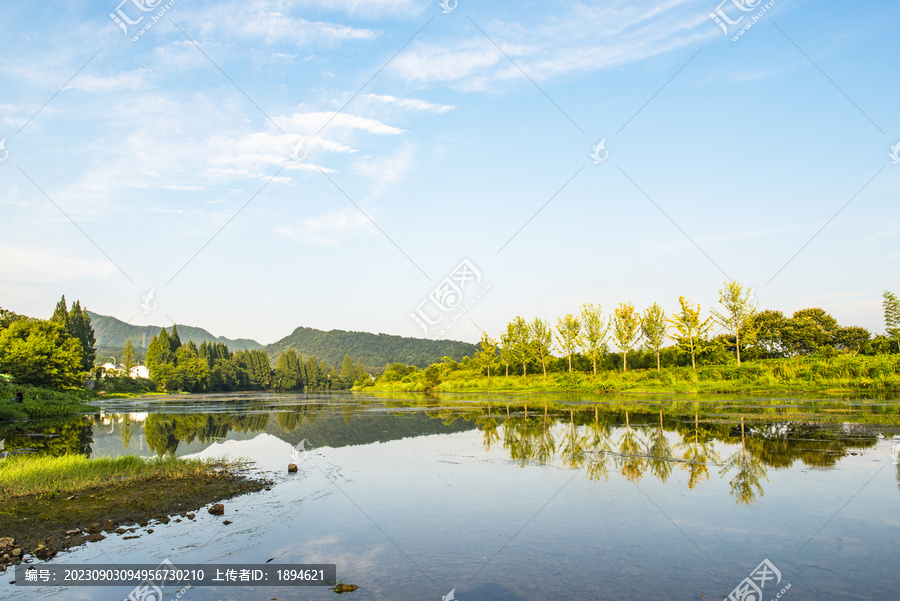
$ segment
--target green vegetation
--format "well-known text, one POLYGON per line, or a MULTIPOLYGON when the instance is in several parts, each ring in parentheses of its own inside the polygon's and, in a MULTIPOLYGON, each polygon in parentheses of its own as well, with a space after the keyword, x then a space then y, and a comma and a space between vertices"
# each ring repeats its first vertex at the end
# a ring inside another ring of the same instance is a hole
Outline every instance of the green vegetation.
POLYGON ((303 357, 289 348, 282 351, 273 370, 264 350, 240 350, 234 353, 223 343, 203 342, 198 348, 192 340, 182 345, 177 325, 169 332, 164 328, 153 338, 147 350, 146 364, 150 371, 151 380, 167 391, 202 392, 226 392, 242 390, 337 390, 350 388, 359 380, 361 386, 371 381, 370 376, 359 364, 355 365, 349 355, 344 355, 341 374, 312 355, 304 364, 303 357))
POLYGON ((0 422, 30 418, 35 419, 74 415, 87 412, 95 412, 97 408, 85 403, 95 397, 94 392, 78 389, 60 390, 24 385, 0 383, 0 422), (17 390, 23 392, 24 400, 22 404, 11 401, 17 390))
POLYGON ((884 294, 886 334, 873 337, 866 329, 855 326, 844 327, 821 308, 802 309, 787 318, 779 311, 759 311, 751 301, 751 292, 735 281, 725 283, 719 293, 721 309, 704 318, 702 308, 681 296, 678 311, 668 318, 659 303, 654 303, 641 314, 631 303, 620 303, 609 318, 603 318, 599 307, 585 304, 579 317, 571 314, 558 318, 556 338, 558 357, 548 355, 539 318, 531 328, 522 317, 515 317, 502 335, 499 350, 486 332, 482 338, 481 350, 460 361, 447 357, 425 369, 399 363, 390 364, 375 382, 373 391, 549 391, 568 390, 608 392, 825 392, 839 394, 858 392, 889 394, 900 392, 900 357, 896 335, 900 332, 900 302, 889 291, 884 294), (611 353, 606 341, 610 332, 620 351, 611 353), (725 333, 709 338, 715 322, 724 327, 725 333), (675 343, 664 347, 664 341, 671 337, 675 343), (642 339, 645 346, 633 348, 642 339))
POLYGON ((90 459, 81 455, 48 456, 44 455, 25 455, 8 458, 0 463, 0 502, 16 497, 31 495, 74 493, 89 489, 158 478, 175 479, 189 479, 203 475, 218 465, 207 461, 181 459, 173 457, 146 459, 135 456, 90 459))
MULTIPOLYGON (((127 345, 131 343, 132 351, 135 355, 134 360, 143 360, 152 337, 158 333, 160 326, 139 326, 126 323, 113 317, 100 315, 92 312, 87 312, 96 337, 96 344, 99 356, 123 357, 127 345)), ((239 339, 233 340, 223 337, 216 337, 204 329, 180 324, 179 328, 184 339, 194 341, 198 346, 204 342, 212 344, 223 343, 233 352, 241 349, 252 350, 264 349, 264 345, 250 339, 239 339)), ((124 357, 121 363, 125 363, 124 357)))
POLYGON ((348 354, 362 363, 368 371, 372 372, 389 362, 401 362, 422 368, 444 356, 448 356, 458 360, 467 355, 472 356, 476 350, 476 346, 470 343, 446 340, 431 340, 362 332, 353 332, 338 330, 325 331, 303 327, 298 327, 288 336, 266 347, 270 360, 275 361, 282 351, 290 349, 303 356, 313 355, 324 361, 329 365, 340 365, 344 355, 348 354))

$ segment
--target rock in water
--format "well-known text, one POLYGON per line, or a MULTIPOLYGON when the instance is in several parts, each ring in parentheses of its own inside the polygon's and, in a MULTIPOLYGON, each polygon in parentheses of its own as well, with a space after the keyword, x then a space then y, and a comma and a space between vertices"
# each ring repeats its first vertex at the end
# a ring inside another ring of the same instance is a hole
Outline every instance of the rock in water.
POLYGON ((224 505, 220 503, 216 503, 208 509, 208 513, 215 515, 224 515, 224 505))
POLYGON ((351 584, 339 583, 333 590, 339 594, 347 592, 351 592, 357 590, 359 586, 351 584))
POLYGON ((288 472, 291 473, 296 473, 298 470, 297 464, 291 463, 288 466, 288 472))
POLYGON ((57 554, 57 550, 52 547, 47 545, 41 544, 32 552, 34 556, 41 560, 47 560, 52 558, 57 554))

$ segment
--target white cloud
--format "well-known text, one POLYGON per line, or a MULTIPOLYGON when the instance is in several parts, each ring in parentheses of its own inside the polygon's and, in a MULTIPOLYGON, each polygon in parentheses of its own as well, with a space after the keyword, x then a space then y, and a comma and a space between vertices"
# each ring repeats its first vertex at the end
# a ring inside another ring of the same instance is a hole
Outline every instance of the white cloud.
POLYGON ((29 248, 18 246, 16 247, 0 247, 0 280, 19 282, 56 282, 84 277, 104 278, 119 271, 109 260, 87 260, 73 257, 70 250, 55 249, 44 247, 35 247, 29 248))
POLYGON ((338 237, 360 232, 369 234, 373 234, 378 232, 369 219, 358 209, 354 207, 348 207, 327 212, 317 217, 301 219, 297 225, 283 226, 276 226, 274 229, 277 234, 291 238, 330 246, 336 244, 338 237))
POLYGON ((240 37, 260 38, 270 44, 286 41, 292 41, 298 46, 307 46, 319 43, 336 42, 350 40, 370 40, 380 36, 380 32, 371 29, 359 28, 323 21, 312 21, 291 16, 283 11, 283 3, 258 0, 248 5, 235 10, 221 9, 215 12, 221 16, 221 25, 227 32, 240 37))
POLYGON ((576 4, 559 16, 551 15, 535 18, 536 25, 527 26, 517 22, 496 21, 477 24, 492 40, 487 39, 479 32, 462 39, 450 39, 444 43, 417 41, 391 63, 388 70, 404 80, 422 82, 452 82, 464 90, 487 89, 493 82, 524 78, 521 71, 505 57, 504 52, 532 79, 539 80, 574 72, 588 72, 643 60, 717 37, 718 33, 708 17, 709 7, 700 0, 672 0, 638 4, 622 1, 600 7, 576 4))
POLYGON ((147 80, 152 74, 151 69, 142 68, 105 77, 90 74, 81 74, 72 81, 66 89, 76 89, 91 92, 116 92, 126 90, 136 90, 146 88, 148 84, 147 80))
POLYGON ((431 103, 420 99, 404 98, 400 98, 388 95, 365 94, 363 98, 414 110, 419 111, 428 111, 442 113, 457 109, 456 106, 431 103))
POLYGON ((390 155, 375 157, 365 157, 354 165, 354 170, 357 174, 370 179, 372 183, 368 187, 371 198, 377 198, 386 189, 402 181, 414 162, 416 146, 407 142, 390 155))
POLYGON ((398 135, 405 132, 402 129, 388 125, 380 121, 346 113, 322 112, 311 112, 307 113, 295 113, 289 116, 272 118, 284 130, 289 130, 305 134, 317 132, 325 126, 329 129, 357 129, 376 134, 398 135))

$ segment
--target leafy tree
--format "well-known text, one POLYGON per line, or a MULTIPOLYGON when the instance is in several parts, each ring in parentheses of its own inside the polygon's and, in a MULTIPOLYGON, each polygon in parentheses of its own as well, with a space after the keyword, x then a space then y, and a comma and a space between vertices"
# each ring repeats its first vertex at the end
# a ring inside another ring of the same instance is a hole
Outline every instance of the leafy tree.
POLYGON ((130 371, 130 370, 135 364, 135 356, 133 346, 130 339, 127 340, 125 348, 123 352, 123 364, 125 365, 126 371, 130 371))
POLYGON ((513 354, 517 362, 521 363, 523 367, 523 376, 527 376, 527 362, 532 358, 533 350, 531 336, 531 331, 527 323, 521 316, 517 316, 510 324, 511 342, 513 354))
POLYGON ((74 302, 69 313, 67 328, 71 336, 78 340, 82 348, 82 370, 88 372, 94 365, 96 354, 95 341, 95 336, 90 317, 86 308, 82 308, 79 301, 74 302))
POLYGON ((145 361, 151 375, 151 379, 155 380, 165 387, 165 385, 160 379, 160 374, 161 370, 166 369, 162 366, 174 366, 175 360, 175 353, 172 349, 170 340, 166 329, 162 328, 159 334, 153 337, 148 348, 145 361))
POLYGON ((13 322, 21 319, 25 318, 11 311, 0 308, 0 329, 4 329, 9 327, 13 322))
POLYGON ((621 303, 615 308, 612 325, 613 336, 623 353, 623 372, 627 370, 627 352, 640 337, 640 330, 641 322, 640 315, 636 310, 632 303, 621 303))
POLYGON ((836 343, 842 346, 853 356, 855 356, 865 349, 871 338, 871 334, 867 329, 856 326, 850 326, 848 327, 839 327, 836 331, 834 337, 836 343))
POLYGON ((668 321, 665 313, 663 309, 659 304, 654 302, 651 306, 646 309, 641 320, 641 331, 643 335, 655 352, 657 361, 657 371, 661 371, 660 354, 660 349, 667 336, 668 326, 668 321))
POLYGON ((210 369, 206 361, 198 356, 195 345, 189 344, 180 347, 176 352, 176 360, 175 379, 177 383, 172 382, 176 388, 188 392, 197 393, 208 389, 210 381, 210 369))
POLYGON ((558 322, 556 328, 556 334, 557 343, 562 352, 568 356, 569 373, 572 373, 572 357, 580 341, 581 323, 578 317, 568 313, 565 317, 558 318, 558 322))
POLYGON ((509 377, 509 367, 510 363, 513 358, 510 328, 509 324, 506 333, 501 334, 500 350, 499 351, 501 361, 505 367, 505 376, 509 377))
POLYGON ((293 349, 285 349, 279 356, 274 373, 274 387, 280 390, 294 390, 300 387, 301 382, 296 353, 293 349))
POLYGON ((51 321, 60 325, 66 328, 68 327, 69 319, 65 296, 63 294, 61 298, 57 303, 50 319, 51 321))
POLYGON ((355 380, 356 378, 354 365, 349 355, 345 353, 342 365, 341 370, 340 376, 347 379, 351 382, 355 380))
POLYGON ((172 331, 169 336, 170 348, 173 353, 177 351, 182 344, 177 330, 177 324, 173 324, 172 331))
POLYGON ((322 380, 323 376, 320 372, 319 364, 314 355, 310 356, 305 365, 306 369, 306 380, 307 388, 312 389, 317 389, 322 388, 322 380))
POLYGON ((487 369, 487 376, 490 377, 490 369, 496 360, 497 350, 497 343, 486 332, 482 332, 480 344, 481 350, 475 354, 474 361, 481 371, 487 369))
POLYGON ((70 336, 63 325, 57 322, 33 319, 21 319, 11 323, 9 327, 0 332, 0 372, 10 374, 18 383, 48 387, 73 387, 79 385, 83 374, 81 369, 82 361, 80 342, 70 336))
POLYGON ((796 311, 791 318, 786 320, 782 333, 783 341, 791 354, 807 355, 814 354, 820 347, 834 344, 834 335, 838 327, 837 321, 823 310, 818 307, 796 311))
POLYGON ((608 332, 610 325, 602 316, 602 310, 600 305, 595 307, 593 304, 583 304, 581 312, 581 320, 584 328, 584 332, 580 339, 581 345, 586 355, 592 359, 593 375, 597 375, 597 361, 602 355, 605 349, 608 332))
POLYGON ((739 367, 741 363, 740 352, 741 343, 740 335, 752 326, 752 321, 756 311, 756 306, 751 299, 752 292, 749 288, 745 290, 742 284, 734 279, 725 283, 719 291, 719 303, 723 306, 723 311, 712 310, 713 318, 723 327, 735 337, 736 358, 739 367))
POLYGON ((766 357, 771 358, 784 357, 788 351, 784 341, 784 331, 786 327, 786 319, 781 311, 771 310, 766 310, 755 314, 753 321, 753 327, 756 337, 756 344, 764 353, 766 357))
POLYGON ((712 325, 712 316, 701 322, 700 317, 700 305, 691 306, 690 301, 681 295, 679 298, 680 312, 673 315, 669 322, 676 328, 678 334, 675 338, 682 351, 691 354, 692 368, 696 370, 696 354, 702 350, 704 340, 712 325))
POLYGON ((883 294, 883 304, 885 327, 886 334, 894 339, 900 347, 900 299, 892 292, 885 290, 883 294))
POLYGON ((529 326, 531 345, 535 356, 539 358, 541 362, 544 378, 547 374, 547 363, 553 343, 553 334, 552 329, 548 321, 541 320, 540 318, 535 318, 529 326))

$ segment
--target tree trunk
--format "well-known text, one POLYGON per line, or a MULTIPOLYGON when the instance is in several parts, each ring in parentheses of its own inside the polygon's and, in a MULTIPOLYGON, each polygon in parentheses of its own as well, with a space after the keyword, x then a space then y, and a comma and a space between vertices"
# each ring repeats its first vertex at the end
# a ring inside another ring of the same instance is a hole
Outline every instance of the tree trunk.
POLYGON ((628 370, 627 369, 627 350, 623 351, 623 373, 628 370))
POLYGON ((739 332, 740 331, 736 330, 736 349, 737 363, 739 367, 741 365, 740 352, 739 332))
POLYGON ((569 373, 572 373, 572 359, 571 352, 568 357, 569 369, 569 373))
POLYGON ((596 357, 594 357, 593 360, 593 375, 595 376, 597 375, 596 362, 596 357))
POLYGON ((658 368, 658 372, 662 371, 661 370, 660 363, 660 355, 658 347, 656 351, 657 364, 658 368))

